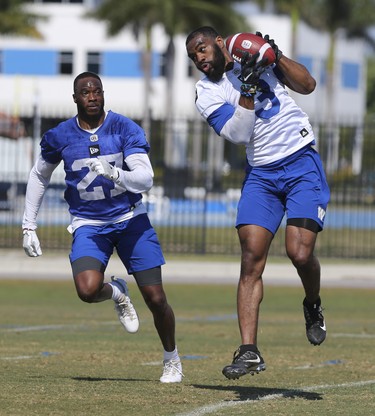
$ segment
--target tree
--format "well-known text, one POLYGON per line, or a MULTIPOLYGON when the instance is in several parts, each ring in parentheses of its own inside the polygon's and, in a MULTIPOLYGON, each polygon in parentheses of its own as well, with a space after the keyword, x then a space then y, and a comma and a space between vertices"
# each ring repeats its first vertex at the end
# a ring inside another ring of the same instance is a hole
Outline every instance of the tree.
POLYGON ((373 118, 375 114, 375 58, 372 58, 368 60, 367 81, 367 111, 369 115, 373 118))
POLYGON ((42 38, 41 33, 37 30, 36 25, 37 20, 42 18, 42 17, 27 11, 24 7, 27 2, 26 0, 1 0, 0 19, 0 34, 5 35, 16 35, 37 38, 42 38))
MULTIPOLYGON (((41 33, 37 30, 36 25, 37 20, 42 18, 41 16, 28 12, 25 8, 26 0, 1 0, 0 19, 0 35, 17 35, 41 39, 42 37, 41 33)), ((25 128, 23 123, 17 115, 10 116, 5 114, 0 114, 0 135, 14 139, 17 139, 25 135, 25 128)))
POLYGON ((248 29, 245 17, 234 10, 233 5, 239 1, 227 0, 218 0, 214 1, 202 0, 139 0, 135 1, 111 0, 104 0, 98 8, 89 14, 90 16, 107 22, 108 34, 112 36, 118 34, 124 27, 131 27, 139 40, 143 34, 144 36, 141 44, 143 68, 145 79, 144 120, 143 124, 147 135, 148 131, 150 114, 149 96, 151 89, 151 76, 152 29, 157 23, 162 25, 169 40, 165 54, 166 64, 166 128, 165 151, 165 164, 170 165, 173 152, 173 139, 174 103, 173 88, 175 57, 175 48, 174 39, 177 34, 187 33, 198 26, 211 25, 218 29, 224 37, 230 33, 248 29))

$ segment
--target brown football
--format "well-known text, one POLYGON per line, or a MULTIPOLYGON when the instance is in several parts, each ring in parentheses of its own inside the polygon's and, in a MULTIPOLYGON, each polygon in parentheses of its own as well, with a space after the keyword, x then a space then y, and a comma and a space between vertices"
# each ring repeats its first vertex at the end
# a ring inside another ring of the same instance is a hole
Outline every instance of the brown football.
POLYGON ((225 45, 229 52, 232 56, 235 61, 240 62, 242 57, 243 57, 244 53, 249 52, 250 55, 254 55, 255 53, 259 52, 259 56, 256 62, 258 62, 265 58, 267 59, 264 64, 264 66, 268 66, 274 63, 276 59, 275 53, 270 45, 261 37, 251 33, 238 33, 228 37, 225 41, 225 45))

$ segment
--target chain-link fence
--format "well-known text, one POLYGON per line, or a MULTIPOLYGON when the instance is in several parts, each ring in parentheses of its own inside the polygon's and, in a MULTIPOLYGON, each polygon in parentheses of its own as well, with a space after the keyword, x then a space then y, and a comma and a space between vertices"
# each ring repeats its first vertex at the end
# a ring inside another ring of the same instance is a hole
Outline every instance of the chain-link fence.
MULTIPOLYGON (((173 148, 165 149, 163 140, 165 127, 163 122, 155 120, 152 124, 150 141, 152 149, 150 155, 155 172, 154 188, 144 196, 151 220, 157 231, 165 253, 236 255, 240 254, 236 231, 234 227, 237 203, 244 174, 244 148, 229 143, 216 136, 199 120, 180 120, 175 126, 173 148), (169 167, 164 163, 168 152, 169 167)), ((317 145, 325 166, 331 190, 331 201, 326 215, 325 230, 318 236, 317 251, 323 257, 372 259, 375 245, 375 131, 373 122, 367 122, 362 125, 315 125, 314 129, 319 139, 317 145)), ((1 146, 0 165, 0 248, 21 248, 21 225, 27 176, 38 151, 38 140, 26 138, 16 140, 2 138, 0 142, 1 146)), ((46 193, 38 219, 38 234, 45 249, 54 250, 69 249, 71 237, 66 228, 70 220, 63 194, 64 190, 64 171, 59 166, 46 193)), ((285 256, 284 241, 285 224, 283 223, 274 240, 270 254, 276 256, 285 256)), ((42 132, 59 120, 42 120, 42 132)), ((27 128, 28 120, 24 120, 27 128)))

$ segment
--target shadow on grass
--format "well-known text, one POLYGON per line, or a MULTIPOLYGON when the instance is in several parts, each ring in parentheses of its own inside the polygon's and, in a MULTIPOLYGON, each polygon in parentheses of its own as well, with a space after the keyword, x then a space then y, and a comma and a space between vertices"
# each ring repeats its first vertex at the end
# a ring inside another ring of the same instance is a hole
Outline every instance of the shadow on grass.
POLYGON ((140 382, 140 381, 144 382, 148 382, 155 381, 154 379, 145 379, 133 378, 129 378, 101 377, 85 377, 81 376, 83 377, 71 377, 72 380, 79 381, 93 382, 112 381, 135 382, 140 382))
POLYGON ((216 386, 192 384, 193 387, 201 389, 213 390, 222 391, 230 391, 236 393, 238 397, 238 401, 252 401, 263 400, 268 398, 272 398, 272 396, 279 396, 282 398, 293 398, 291 399, 300 398, 306 400, 322 400, 323 398, 321 394, 313 392, 307 392, 302 390, 294 389, 283 389, 260 387, 234 386, 236 385, 226 386, 216 385, 216 386))

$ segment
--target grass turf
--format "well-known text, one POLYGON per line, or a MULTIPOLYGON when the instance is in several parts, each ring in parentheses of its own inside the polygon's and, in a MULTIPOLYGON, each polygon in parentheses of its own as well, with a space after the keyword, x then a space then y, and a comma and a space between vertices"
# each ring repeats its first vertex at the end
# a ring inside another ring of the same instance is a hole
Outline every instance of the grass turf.
POLYGON ((235 301, 236 289, 235 285, 165 285, 169 300, 175 311, 177 324, 176 339, 183 363, 185 378, 182 384, 164 385, 158 381, 161 374, 162 349, 149 312, 146 308, 135 285, 129 282, 132 298, 140 317, 141 325, 138 334, 127 334, 118 322, 111 302, 89 305, 80 301, 75 293, 73 283, 68 281, 51 282, 7 280, 0 283, 0 415, 55 415, 156 415, 160 416, 181 415, 247 415, 251 412, 261 415, 307 415, 324 414, 339 415, 374 415, 375 372, 373 347, 375 338, 374 303, 375 291, 366 289, 324 289, 322 295, 328 332, 327 340, 321 347, 313 347, 306 341, 302 308, 303 290, 298 287, 280 287, 266 286, 261 312, 259 336, 259 347, 267 365, 267 371, 253 377, 247 376, 235 381, 226 380, 221 373, 222 367, 230 362, 239 340, 235 301))

